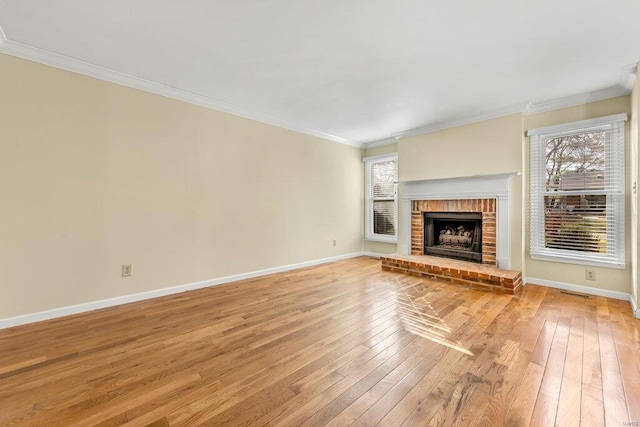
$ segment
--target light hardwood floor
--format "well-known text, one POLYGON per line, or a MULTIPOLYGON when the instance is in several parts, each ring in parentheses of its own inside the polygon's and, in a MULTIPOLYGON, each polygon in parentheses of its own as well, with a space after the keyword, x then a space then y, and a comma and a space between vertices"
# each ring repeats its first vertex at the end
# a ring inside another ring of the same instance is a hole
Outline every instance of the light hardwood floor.
POLYGON ((405 425, 568 426, 572 425, 617 426, 640 421, 640 320, 632 318, 629 302, 572 294, 528 284, 520 298, 472 290, 460 286, 382 271, 378 260, 357 258, 0 331, 0 425, 284 425, 405 425))

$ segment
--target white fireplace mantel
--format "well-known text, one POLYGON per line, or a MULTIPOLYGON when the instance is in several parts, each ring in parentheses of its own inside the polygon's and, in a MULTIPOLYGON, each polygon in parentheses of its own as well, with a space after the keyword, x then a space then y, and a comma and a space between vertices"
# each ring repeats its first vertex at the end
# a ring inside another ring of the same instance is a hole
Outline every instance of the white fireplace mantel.
POLYGON ((520 173, 506 173, 508 174, 485 175, 445 179, 441 179, 401 182, 402 192, 402 233, 403 237, 402 250, 404 254, 411 254, 411 202, 417 200, 456 200, 493 198, 497 199, 496 214, 496 256, 498 267, 504 269, 511 269, 511 254, 510 235, 511 223, 509 211, 510 185, 510 178, 520 173))

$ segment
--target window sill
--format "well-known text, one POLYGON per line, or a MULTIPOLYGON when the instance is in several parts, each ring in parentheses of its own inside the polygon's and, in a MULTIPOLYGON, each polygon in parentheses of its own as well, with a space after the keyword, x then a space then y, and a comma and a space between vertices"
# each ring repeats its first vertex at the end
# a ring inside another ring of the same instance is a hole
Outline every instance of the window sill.
POLYGON ((373 235, 371 236, 366 236, 364 240, 369 241, 387 243, 397 244, 397 237, 393 236, 394 237, 373 235))
POLYGON ((575 256, 568 256, 561 254, 537 253, 539 254, 531 254, 531 259, 536 260, 571 264, 592 266, 617 269, 625 269, 624 261, 621 263, 617 261, 609 261, 580 257, 579 255, 575 256))

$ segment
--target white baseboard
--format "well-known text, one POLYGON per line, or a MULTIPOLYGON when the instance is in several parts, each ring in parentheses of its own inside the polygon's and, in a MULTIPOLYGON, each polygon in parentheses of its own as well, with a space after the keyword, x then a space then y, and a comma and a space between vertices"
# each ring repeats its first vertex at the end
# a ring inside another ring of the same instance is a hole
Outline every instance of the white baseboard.
POLYGON ((638 317, 637 311, 634 307, 634 302, 631 295, 627 293, 584 286, 552 281, 528 277, 524 281, 525 284, 536 284, 558 289, 566 290, 581 293, 611 298, 626 301, 630 301, 632 308, 638 317))
POLYGON ((640 319, 640 309, 637 305, 635 300, 631 294, 630 296, 630 300, 634 317, 640 319))
POLYGON ((358 252, 349 254, 315 260, 240 274, 180 285, 172 287, 155 290, 96 301, 58 308, 35 313, 0 319, 0 330, 12 327, 56 318, 95 310, 139 301, 183 292, 267 275, 342 260, 363 256, 365 252, 358 252))
POLYGON ((364 251, 363 254, 365 256, 371 257, 374 258, 379 259, 385 254, 380 253, 364 251))

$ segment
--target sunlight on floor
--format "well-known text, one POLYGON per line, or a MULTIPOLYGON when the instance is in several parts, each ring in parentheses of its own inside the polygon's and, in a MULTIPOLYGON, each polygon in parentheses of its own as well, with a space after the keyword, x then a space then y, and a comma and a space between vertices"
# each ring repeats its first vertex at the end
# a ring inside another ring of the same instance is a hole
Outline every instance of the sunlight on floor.
POLYGON ((460 345, 445 338, 451 330, 438 314, 429 301, 426 295, 413 285, 398 290, 395 294, 399 315, 406 331, 422 337, 436 343, 443 345, 461 352, 468 355, 473 356, 473 353, 460 345))

